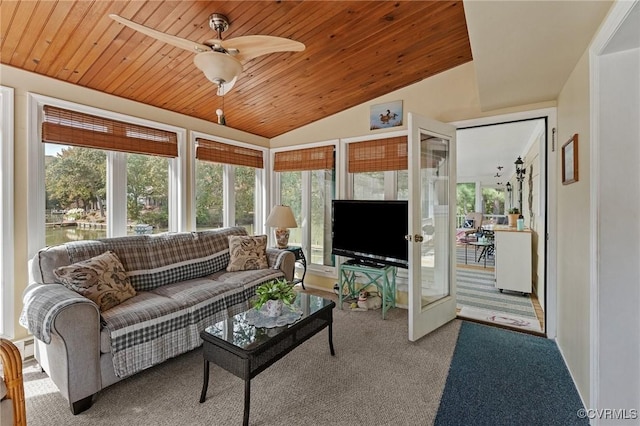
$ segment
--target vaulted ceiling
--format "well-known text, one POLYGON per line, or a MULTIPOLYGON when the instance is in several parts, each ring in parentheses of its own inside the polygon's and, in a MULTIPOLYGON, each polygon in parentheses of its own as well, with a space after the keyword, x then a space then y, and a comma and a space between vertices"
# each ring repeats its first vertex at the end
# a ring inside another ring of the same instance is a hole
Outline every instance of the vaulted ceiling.
POLYGON ((64 81, 209 121, 216 121, 215 110, 223 105, 228 125, 241 130, 271 138, 473 60, 462 1, 83 1, 1 1, 0 58, 2 63, 64 81), (111 12, 165 33, 200 42, 217 36, 208 26, 209 14, 222 13, 230 19, 231 23, 222 40, 247 35, 269 35, 289 38, 304 43, 307 48, 302 52, 273 53, 249 60, 233 89, 223 98, 216 96, 216 88, 193 63, 193 54, 148 37, 110 19, 111 12))

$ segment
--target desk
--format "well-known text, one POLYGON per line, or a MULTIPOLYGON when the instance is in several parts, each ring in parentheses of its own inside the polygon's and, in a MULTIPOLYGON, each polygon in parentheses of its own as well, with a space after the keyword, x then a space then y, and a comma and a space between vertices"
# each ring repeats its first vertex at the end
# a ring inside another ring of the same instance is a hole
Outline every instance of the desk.
POLYGON ((295 263, 297 264, 299 263, 303 268, 303 273, 300 279, 295 279, 295 269, 294 272, 294 278, 292 281, 293 285, 300 283, 305 290, 304 282, 304 278, 306 274, 306 267, 307 269, 306 259, 303 251, 301 247, 297 246, 288 246, 283 249, 292 252, 295 256, 295 263))
POLYGON ((357 299, 359 291, 373 285, 376 287, 382 301, 382 319, 385 319, 385 315, 389 308, 395 307, 396 287, 396 280, 397 268, 394 266, 371 266, 359 264, 349 261, 340 265, 339 270, 339 309, 343 309, 343 302, 346 297, 357 299), (362 276, 368 281, 361 283, 356 282, 358 274, 362 276))

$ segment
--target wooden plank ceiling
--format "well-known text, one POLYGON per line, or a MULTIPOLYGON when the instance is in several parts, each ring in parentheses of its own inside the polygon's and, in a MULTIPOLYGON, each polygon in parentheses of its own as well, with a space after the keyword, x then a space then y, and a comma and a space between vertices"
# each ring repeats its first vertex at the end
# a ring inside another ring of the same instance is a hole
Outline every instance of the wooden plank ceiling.
POLYGON ((269 54, 248 61, 234 88, 223 98, 227 125, 244 131, 271 138, 472 60, 462 1, 104 1, 4 1, 0 3, 1 63, 107 93, 215 122, 215 109, 222 107, 222 99, 216 95, 216 88, 193 64, 193 54, 141 34, 110 19, 107 14, 114 13, 160 31, 199 42, 216 37, 207 24, 210 13, 226 14, 232 23, 222 39, 259 34, 291 38, 306 44, 306 51, 269 54))

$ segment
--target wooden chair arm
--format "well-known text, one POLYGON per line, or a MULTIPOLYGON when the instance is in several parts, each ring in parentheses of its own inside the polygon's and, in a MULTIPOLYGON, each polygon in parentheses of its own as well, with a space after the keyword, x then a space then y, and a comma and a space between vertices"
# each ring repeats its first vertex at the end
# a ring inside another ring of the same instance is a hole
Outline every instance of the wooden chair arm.
POLYGON ((3 367, 4 375, 4 379, 7 389, 7 397, 12 401, 13 409, 13 421, 14 426, 26 426, 26 417, 25 398, 22 371, 22 361, 20 352, 12 342, 4 338, 0 338, 0 355, 3 367))

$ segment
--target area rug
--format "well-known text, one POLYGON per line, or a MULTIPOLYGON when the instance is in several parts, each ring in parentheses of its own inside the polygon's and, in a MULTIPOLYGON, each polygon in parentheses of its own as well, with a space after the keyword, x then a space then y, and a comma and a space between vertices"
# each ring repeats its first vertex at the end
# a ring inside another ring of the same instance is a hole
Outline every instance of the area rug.
POLYGON ((494 271, 475 268, 468 268, 458 267, 456 271, 456 278, 457 291, 456 295, 459 312, 459 316, 467 318, 516 327, 540 332, 541 330, 530 295, 523 296, 519 293, 501 292, 495 287, 494 271))
POLYGON ((553 425, 571 426, 576 425, 588 425, 589 419, 578 417, 584 407, 558 348, 554 340, 467 322, 463 322, 438 412, 434 424, 438 426, 469 425, 491 426, 512 425, 548 426, 553 425))
POLYGON ((483 247, 478 246, 468 245, 463 244, 456 246, 456 261, 458 265, 464 265, 477 266, 489 268, 493 268, 495 265, 495 257, 493 254, 489 254, 486 261, 486 265, 485 267, 484 256, 482 259, 478 259, 482 251, 483 247))

